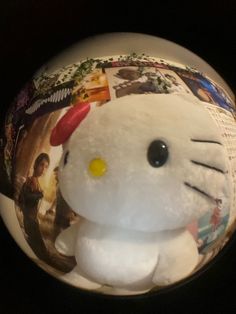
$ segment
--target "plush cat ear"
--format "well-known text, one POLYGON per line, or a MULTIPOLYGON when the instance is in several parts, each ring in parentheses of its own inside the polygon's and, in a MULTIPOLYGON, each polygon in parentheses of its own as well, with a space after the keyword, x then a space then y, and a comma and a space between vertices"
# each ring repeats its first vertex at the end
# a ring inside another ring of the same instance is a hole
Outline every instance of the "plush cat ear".
POLYGON ((66 114, 60 119, 52 131, 50 139, 50 144, 53 146, 57 146, 62 144, 66 142, 67 140, 82 121, 86 116, 88 113, 90 109, 90 104, 88 103, 79 103, 68 110, 66 114))

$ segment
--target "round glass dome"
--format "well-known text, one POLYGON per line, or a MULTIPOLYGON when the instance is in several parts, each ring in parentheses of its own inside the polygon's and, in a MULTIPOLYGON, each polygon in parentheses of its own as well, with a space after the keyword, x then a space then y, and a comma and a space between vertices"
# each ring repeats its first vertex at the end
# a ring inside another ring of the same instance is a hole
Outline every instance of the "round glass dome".
POLYGON ((27 84, 15 99, 6 116, 1 142, 0 213, 10 233, 25 253, 42 268, 51 275, 78 288, 111 295, 133 295, 157 291, 190 277, 211 261, 225 245, 234 231, 236 212, 235 199, 236 115, 233 93, 221 77, 203 60, 184 48, 163 39, 141 34, 115 33, 91 38, 75 45, 43 66, 27 84))

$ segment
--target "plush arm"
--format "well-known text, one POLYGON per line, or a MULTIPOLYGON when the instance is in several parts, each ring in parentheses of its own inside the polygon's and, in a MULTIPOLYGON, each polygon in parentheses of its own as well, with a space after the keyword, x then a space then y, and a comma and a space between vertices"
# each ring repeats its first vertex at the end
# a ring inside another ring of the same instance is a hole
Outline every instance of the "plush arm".
POLYGON ((73 224, 69 227, 61 232, 56 239, 55 243, 55 247, 58 251, 60 253, 67 256, 73 256, 74 254, 76 239, 79 228, 79 224, 78 222, 74 224, 73 224))
POLYGON ((153 282, 157 285, 161 286, 171 284, 180 280, 184 278, 191 273, 196 266, 199 260, 199 256, 196 243, 191 234, 186 230, 181 230, 177 231, 170 231, 165 234, 158 244, 160 251, 159 259, 153 278, 153 282))

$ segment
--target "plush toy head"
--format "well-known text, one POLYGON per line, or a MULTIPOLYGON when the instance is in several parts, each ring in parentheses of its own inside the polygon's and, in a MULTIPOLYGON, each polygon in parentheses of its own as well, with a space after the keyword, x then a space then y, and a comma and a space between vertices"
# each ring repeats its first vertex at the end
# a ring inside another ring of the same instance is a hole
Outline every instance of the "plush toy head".
POLYGON ((228 206, 229 190, 226 155, 222 140, 217 128, 209 114, 201 103, 196 98, 177 95, 165 95, 150 94, 146 95, 132 95, 120 98, 105 104, 101 107, 89 110, 89 104, 84 105, 86 113, 82 114, 67 140, 63 145, 64 152, 60 163, 59 172, 60 188, 64 198, 75 212, 93 222, 136 230, 145 231, 158 231, 183 227, 206 212, 214 207, 217 202, 221 202, 224 206, 228 206))

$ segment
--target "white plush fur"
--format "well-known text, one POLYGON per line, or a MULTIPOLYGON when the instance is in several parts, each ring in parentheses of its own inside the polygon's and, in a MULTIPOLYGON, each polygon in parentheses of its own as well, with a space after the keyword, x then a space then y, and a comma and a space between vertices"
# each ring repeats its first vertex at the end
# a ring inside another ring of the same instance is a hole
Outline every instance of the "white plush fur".
MULTIPOLYGON (((59 183, 63 196, 73 210, 84 218, 83 222, 73 227, 75 236, 64 236, 65 230, 56 241, 56 247, 62 252, 75 255, 78 266, 67 278, 76 278, 78 286, 90 287, 83 284, 84 278, 102 285, 105 284, 130 290, 140 290, 150 289, 154 284, 163 285, 172 283, 188 275, 196 266, 198 259, 197 247, 192 237, 185 229, 186 225, 198 218, 216 205, 214 199, 221 199, 225 207, 229 206, 229 185, 227 175, 227 164, 224 146, 212 143, 194 142, 190 139, 197 139, 223 142, 214 122, 203 106, 195 97, 179 95, 149 95, 132 95, 117 99, 98 108, 93 108, 64 145, 64 154, 69 150, 68 163, 64 166, 62 157, 59 169, 59 183), (169 155, 167 162, 160 168, 151 167, 147 159, 147 150, 151 142, 157 139, 164 141, 168 145, 169 155), (89 162, 95 158, 102 158, 107 163, 107 171, 103 177, 93 177, 88 170, 89 162), (225 174, 192 163, 191 159, 223 170, 225 174), (201 189, 213 198, 208 197, 185 185, 184 181, 201 189)), ((65 232, 70 235, 70 229, 65 232)))

